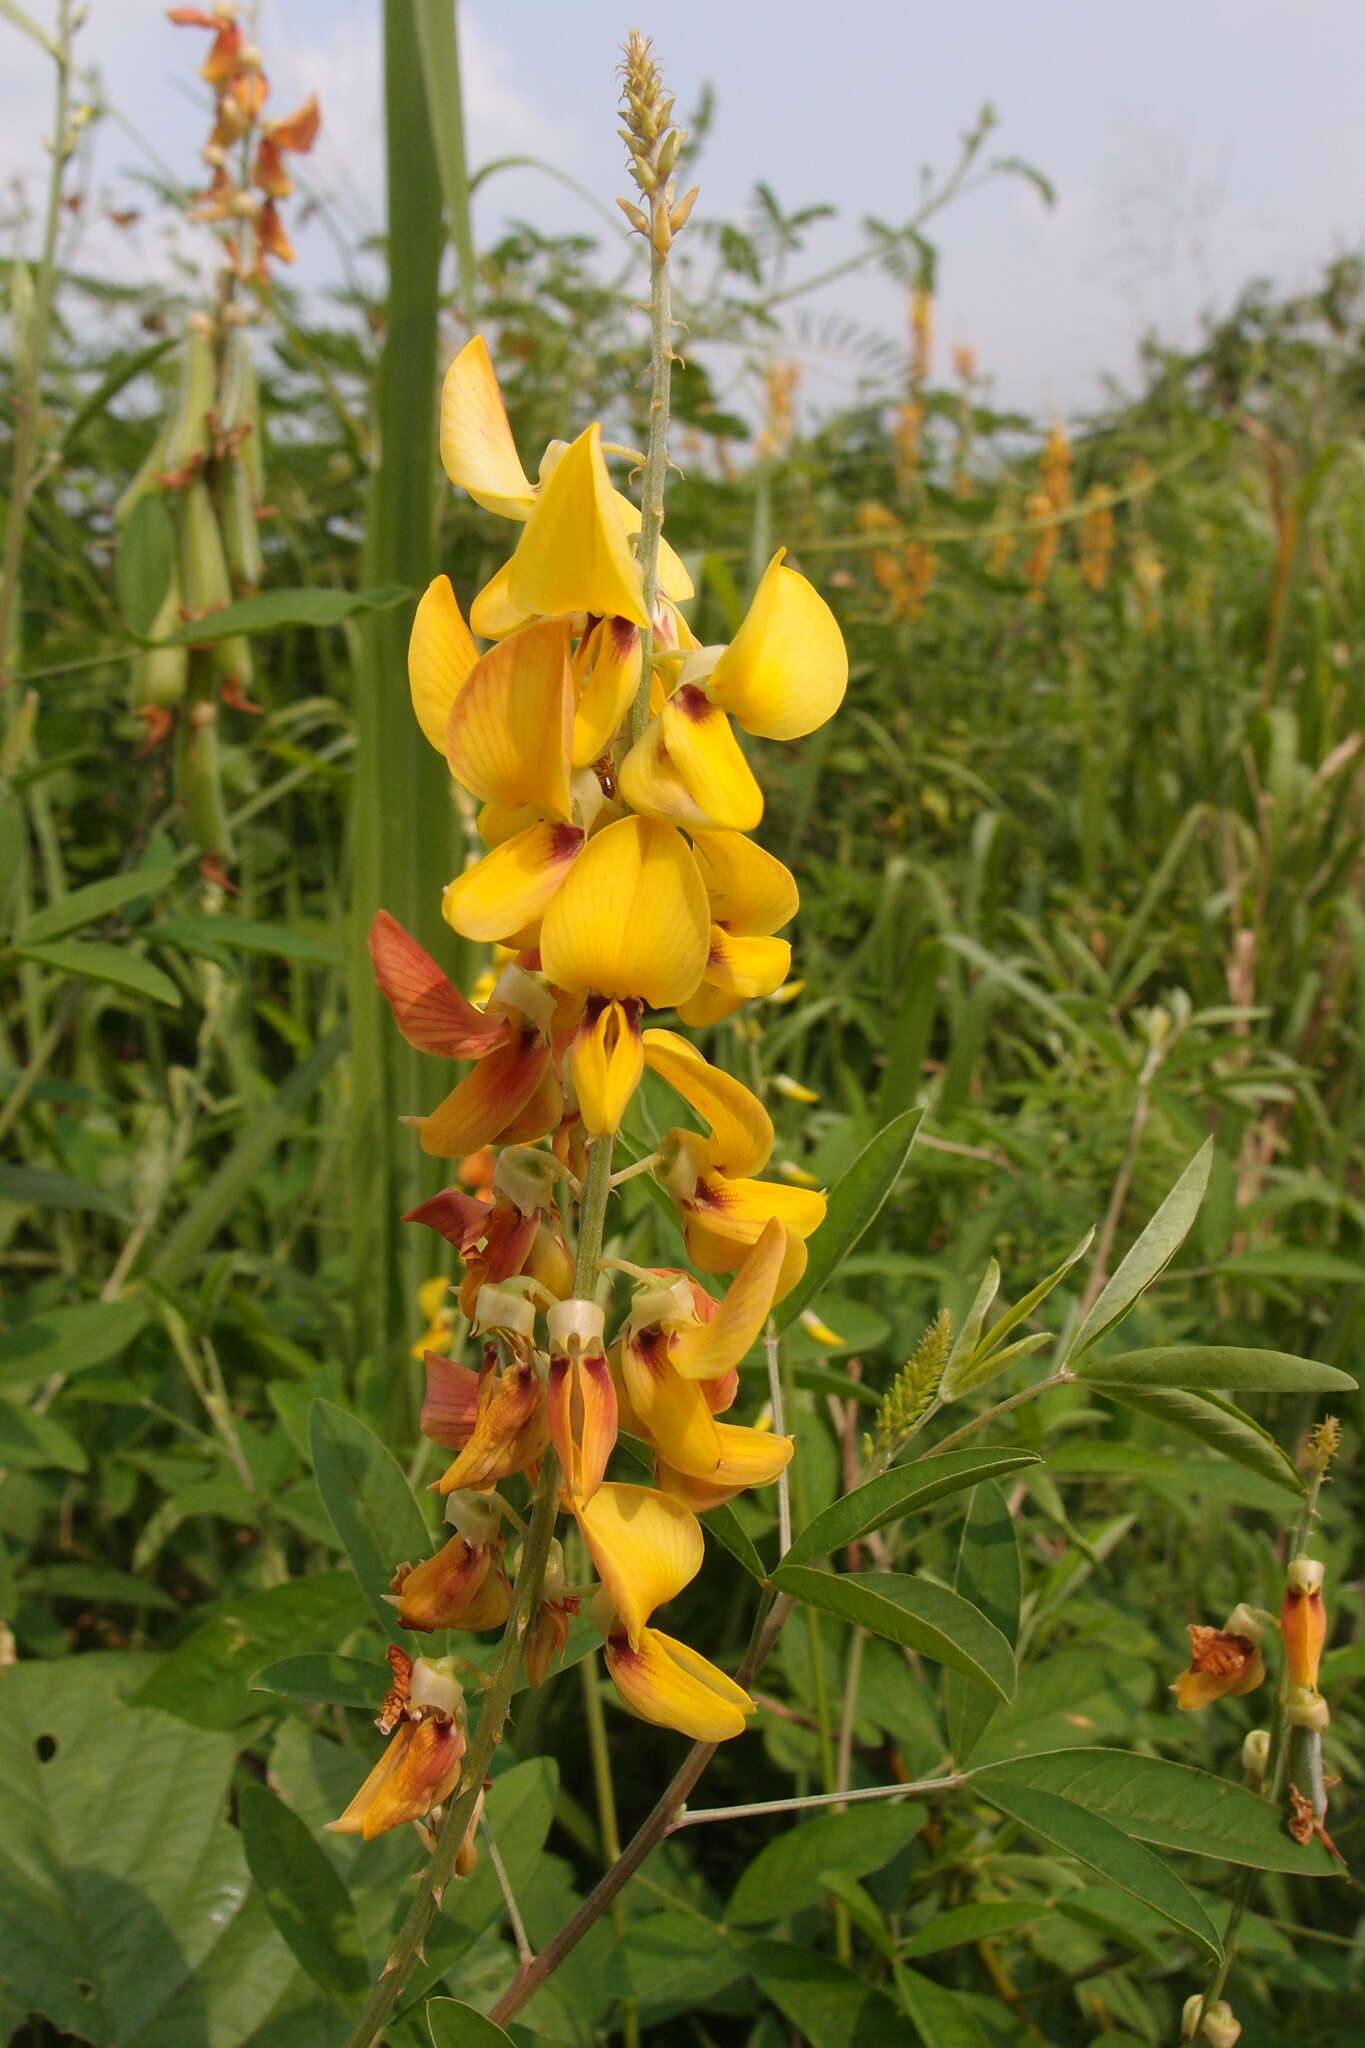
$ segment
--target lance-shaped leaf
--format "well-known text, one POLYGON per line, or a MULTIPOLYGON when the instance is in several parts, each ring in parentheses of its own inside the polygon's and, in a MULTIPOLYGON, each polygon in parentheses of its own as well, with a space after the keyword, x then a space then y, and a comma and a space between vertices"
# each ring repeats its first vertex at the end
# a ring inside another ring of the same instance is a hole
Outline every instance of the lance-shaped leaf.
POLYGON ((1074 1336, 1067 1356, 1075 1361, 1119 1321, 1165 1268, 1190 1231, 1206 1190, 1213 1160, 1213 1142, 1210 1138, 1196 1154, 1102 1290, 1074 1336))
POLYGON ((1267 1430, 1233 1404, 1214 1395, 1164 1387, 1119 1385, 1095 1380, 1094 1391, 1111 1400, 1190 1435, 1270 1481, 1300 1495, 1305 1487, 1290 1459, 1267 1430))
MULTIPOLYGON (((1010 1643, 1017 1642, 1022 1594, 1022 1569, 1016 1527, 1004 1496, 995 1484, 983 1483, 974 1490, 963 1527, 953 1590, 976 1606, 1010 1643)), ((957 1767, 962 1767, 999 1710, 997 1702, 981 1688, 970 1686, 960 1672, 950 1670, 945 1676, 944 1705, 950 1747, 957 1767)), ((1021 1694, 1030 1681, 1027 1671, 1021 1683, 1021 1694)))
POLYGON ((893 1468, 840 1498, 816 1517, 794 1541, 783 1562, 793 1566, 831 1555, 896 1517, 912 1513, 949 1494, 1041 1461, 1037 1453, 1012 1447, 969 1448, 921 1459, 912 1464, 893 1468))
POLYGON ((781 1304, 776 1317, 780 1331, 788 1327, 832 1276, 875 1219, 903 1171, 924 1113, 917 1107, 894 1117, 866 1146, 830 1193, 825 1219, 811 1241, 808 1265, 802 1281, 781 1304))
POLYGON ((395 1611, 385 1600, 395 1568, 400 1562, 425 1558, 432 1541, 416 1498, 392 1455, 364 1423, 332 1403, 318 1399, 310 1413, 310 1442, 316 1481, 325 1506, 373 1612, 385 1632, 395 1632, 395 1611))
POLYGON ((256 1672, 249 1682, 250 1691, 271 1693, 287 1699, 373 1711, 389 1684, 382 1663, 325 1652, 287 1658, 273 1663, 256 1672))
POLYGON ((1007 1701, 1013 1694, 1016 1674, 1013 1647, 995 1626, 969 1601, 924 1579, 907 1574, 879 1572, 839 1574, 802 1565, 783 1565, 773 1575, 770 1584, 806 1603, 829 1612, 950 1667, 1007 1701))
POLYGON ((441 1997, 427 2001, 425 2016, 433 2048, 515 2048, 512 2038, 499 2025, 464 2002, 450 1997, 441 1997))
POLYGON ((174 874, 170 864, 163 862, 117 873, 66 894, 34 914, 14 935, 14 943, 18 946, 44 944, 81 929, 132 902, 167 888, 174 874))
POLYGON ((1012 1359, 1049 1341, 1041 1332, 1006 1346, 1005 1338, 1043 1302, 1086 1253, 1094 1237, 1093 1229, 1084 1237, 1061 1265, 1022 1297, 981 1337, 979 1329, 998 1286, 999 1270, 993 1259, 951 1353, 938 1391, 940 1401, 948 1402, 983 1384, 1012 1359))
POLYGON ((347 1887, 302 1820, 264 1785, 248 1780, 239 1793, 238 1814, 247 1863, 275 1927, 308 1975, 343 2008, 357 2008, 366 1996, 370 1972, 354 1904, 347 1887))
POLYGON ((1204 1389, 1275 1392, 1353 1391, 1358 1384, 1349 1374, 1325 1363, 1275 1351, 1229 1346, 1172 1345, 1089 1358, 1078 1367, 1078 1377, 1093 1385, 1107 1387, 1204 1389))

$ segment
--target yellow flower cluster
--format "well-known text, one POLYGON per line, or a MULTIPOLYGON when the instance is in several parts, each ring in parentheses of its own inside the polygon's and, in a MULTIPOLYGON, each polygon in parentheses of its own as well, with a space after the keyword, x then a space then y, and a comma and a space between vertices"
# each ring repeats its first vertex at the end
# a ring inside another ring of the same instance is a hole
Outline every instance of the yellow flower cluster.
MULTIPOLYGON (((378 982, 405 1037, 424 1052, 474 1063, 442 1103, 415 1123, 428 1153, 457 1160, 489 1144, 499 1149, 484 1195, 450 1187, 411 1213, 454 1243, 466 1267, 460 1302, 484 1344, 479 1368, 430 1352, 423 1431, 455 1455, 439 1484, 455 1533, 435 1556, 396 1574, 393 1599, 405 1628, 501 1626, 511 1606, 502 1480, 536 1472, 551 1443, 559 1464, 559 1507, 575 1519, 599 1582, 591 1608, 618 1691, 641 1717, 709 1741, 741 1733, 753 1703, 739 1685, 649 1620, 696 1576, 703 1553, 697 1512, 778 1477, 792 1455, 789 1438, 719 1420, 737 1396, 739 1363, 757 1340, 773 1303, 797 1283, 826 1204, 817 1190, 758 1178, 772 1155, 774 1129, 763 1103, 673 1029, 647 1023, 647 1012, 672 1009, 684 1024, 711 1024, 786 980, 791 948, 777 934, 798 908, 793 876, 747 836, 763 817, 763 795, 733 728, 763 739, 794 740, 824 723, 845 694, 848 662, 835 617, 808 581, 774 556, 731 643, 701 646, 680 613, 693 588, 680 558, 661 540, 652 618, 633 543, 642 515, 609 477, 599 424, 546 450, 533 485, 522 466, 486 345, 475 336, 450 366, 442 393, 441 452, 448 475, 486 509, 521 524, 517 546, 463 616, 449 580, 438 576, 419 602, 409 650, 411 700, 422 730, 474 801, 485 852, 445 889, 443 916, 463 937, 503 947, 505 962, 482 1008, 465 1000, 417 941, 381 911, 370 936, 378 982), (568 1253, 558 1204, 588 1168, 590 1144, 614 1137, 647 1067, 681 1100, 684 1117, 660 1139, 650 1167, 676 1206, 690 1263, 702 1273, 734 1275, 722 1301, 681 1271, 628 1268, 634 1296, 616 1335, 568 1253), (605 1479, 619 1427, 645 1442, 655 1458, 654 1487, 605 1479)), ((557 1547, 523 1651, 533 1683, 543 1678, 579 1604, 557 1547)))

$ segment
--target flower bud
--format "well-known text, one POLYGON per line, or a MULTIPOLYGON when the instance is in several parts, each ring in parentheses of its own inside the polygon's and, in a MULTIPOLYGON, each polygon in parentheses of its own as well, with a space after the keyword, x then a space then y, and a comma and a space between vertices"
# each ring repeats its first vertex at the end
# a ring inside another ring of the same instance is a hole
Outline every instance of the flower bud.
POLYGON ((1226 2000, 1218 2000, 1209 2005, 1205 2011, 1201 2032, 1204 2040, 1213 2048, 1234 2048, 1242 2033, 1242 2028, 1226 2000))
POLYGON ((1291 1691, 1287 1705, 1287 1718, 1292 1727, 1313 1731, 1320 1734, 1330 1725, 1331 1717, 1327 1702, 1313 1686, 1299 1685, 1291 1691))
POLYGON ((445 1519, 471 1546, 487 1546, 495 1541, 501 1529, 501 1518, 495 1494, 487 1494, 471 1489, 457 1489, 446 1498, 445 1519))
POLYGON ((1270 1738, 1268 1729, 1252 1729, 1245 1737, 1242 1748, 1241 1759, 1244 1778, 1247 1784, 1254 1789, 1259 1789, 1264 1780, 1269 1760, 1270 1738))
POLYGON ((521 1339, 528 1347, 534 1337, 535 1307, 524 1295, 506 1288, 486 1284, 481 1286, 476 1297, 474 1322, 477 1335, 492 1329, 514 1340, 521 1339))
POLYGON ((1290 1561, 1286 1574, 1286 1586, 1280 1617, 1285 1653, 1287 1682, 1291 1688, 1306 1687, 1316 1691, 1320 1658, 1326 1634, 1326 1616, 1321 1593, 1325 1569, 1320 1561, 1300 1555, 1290 1561))

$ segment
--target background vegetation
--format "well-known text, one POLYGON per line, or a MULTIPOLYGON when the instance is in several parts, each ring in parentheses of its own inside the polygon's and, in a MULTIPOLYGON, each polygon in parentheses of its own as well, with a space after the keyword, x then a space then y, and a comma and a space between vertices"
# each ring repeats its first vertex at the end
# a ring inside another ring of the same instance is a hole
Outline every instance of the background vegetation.
MULTIPOLYGON (((257 1677, 299 1657, 379 1663, 382 1641, 315 1480, 308 1414, 318 1396, 381 1435, 421 1494, 440 1457, 415 1434, 420 1281, 450 1268, 442 1245, 395 1222, 439 1177, 393 1118, 431 1095, 379 1030, 356 945, 383 902, 473 980, 432 911, 461 839, 439 770, 381 742, 406 711, 401 657, 413 591, 439 564, 466 598, 498 563, 495 525, 432 474, 434 376, 467 326, 438 289, 440 172, 414 52, 391 22, 392 266, 389 298, 275 296, 257 336, 269 453, 265 591, 288 592, 252 639, 257 713, 226 711, 220 740, 228 883, 207 877, 167 746, 146 751, 130 705, 129 584, 115 578, 116 508, 163 418, 185 304, 173 292, 8 256, 0 420, 7 487, 1 788, 0 1611, 8 1621, 0 1741, 10 1814, 0 1855, 0 2035, 31 2048, 73 2039, 156 2048, 319 2048, 344 2041, 355 1988, 380 1961, 418 1845, 318 1837, 375 1747, 354 1675, 257 1677)), ((1355 1368, 1365 1327, 1365 912, 1362 908, 1365 286, 1352 260, 1292 304, 1256 287, 1190 356, 1149 349, 1140 395, 1070 429, 997 413, 981 365, 938 359, 928 228, 850 231, 850 256, 885 263, 906 285, 907 340, 818 335, 860 355, 862 402, 813 422, 801 402, 800 219, 762 185, 745 223, 699 222, 679 287, 690 328, 667 530, 697 580, 696 631, 724 639, 777 539, 833 601, 853 657, 847 707, 819 736, 765 756, 769 843, 802 882, 795 983, 715 1034, 774 1111, 784 1169, 833 1184, 892 1114, 922 1104, 919 1142, 873 1227, 790 1344, 798 1528, 844 1489, 881 1395, 941 1309, 960 1321, 992 1256, 1014 1302, 1099 1225, 1096 1242, 1022 1328, 1067 1333, 1204 1138, 1216 1140, 1209 1195, 1172 1268, 1131 1316, 1124 1343, 1253 1346, 1355 1368)), ((1174 2042, 1183 1999, 1207 1979, 1196 1941, 971 1796, 679 1831, 525 2013, 530 2039, 833 2048, 911 2025, 936 2045, 1174 2042)), ((1102 1744, 1237 1776, 1257 1697, 1181 1717, 1168 1700, 1189 1621, 1217 1621, 1242 1598, 1273 1609, 1296 1501, 1285 1455, 1069 1386, 1017 1411, 1005 1435, 1045 1460, 887 1529, 885 1558, 954 1584, 965 1530, 1004 1526, 1019 1557, 1019 1690, 977 1733, 976 1762, 1102 1744)), ((952 1674, 800 1609, 763 1676, 758 1730, 720 1754, 701 1796, 714 1805, 925 1777, 964 1739, 952 1674)), ((624 1717, 591 1661, 519 1704, 489 1810, 532 1945, 542 1946, 664 1783, 678 1740, 624 1717), (615 1795, 593 1784, 585 1730, 605 1711, 615 1795)), ((600 414, 641 446, 637 285, 617 246, 511 223, 462 276, 527 450, 600 414)), ((1273 1873, 1257 1893, 1231 1989, 1248 2047, 1337 2041, 1359 1995, 1361 1915, 1348 1885, 1273 1873)), ((1346 1443, 1321 1507, 1336 1632, 1326 1665, 1336 1845, 1355 1850, 1360 1639, 1356 1396, 1342 1396, 1346 1443)), ((487 1861, 449 1904, 424 1986, 488 2005, 516 1963, 487 1861)), ((752 1586, 720 1548, 680 1606, 679 1633, 733 1669, 752 1619, 752 1586)), ((1324 1404, 1293 1392, 1248 1401, 1289 1456, 1324 1404)), ((1228 1914, 1227 1868, 1183 1853, 1177 1867, 1217 1926, 1228 1914)), ((667 1245, 638 1183, 618 1251, 645 1260, 667 1245)), ((773 1503, 751 1496, 738 1519, 770 1559, 773 1503)), ((409 1501, 366 1493, 397 1556, 409 1501)), ((994 1399, 1035 1377, 1045 1350, 992 1388, 994 1399)), ((425 2040, 420 2001, 391 2038, 425 2040)))

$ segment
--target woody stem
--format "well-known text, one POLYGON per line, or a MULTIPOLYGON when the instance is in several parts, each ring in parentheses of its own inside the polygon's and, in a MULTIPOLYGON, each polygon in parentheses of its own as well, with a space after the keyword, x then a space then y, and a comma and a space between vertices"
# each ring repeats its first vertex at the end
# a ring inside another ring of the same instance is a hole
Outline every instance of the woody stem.
MULTIPOLYGON (((520 1667, 523 1639, 538 1607, 558 1506, 559 1466, 553 1448, 547 1446, 514 1589, 511 1612, 465 1762, 460 1792, 449 1808, 415 1899, 384 1969, 347 2044, 347 2048, 375 2048, 419 1957, 440 1905, 495 1750, 501 1738, 520 1667)), ((611 1138, 592 1141, 580 1213, 575 1284, 579 1296, 593 1298, 610 1189, 611 1138)))

